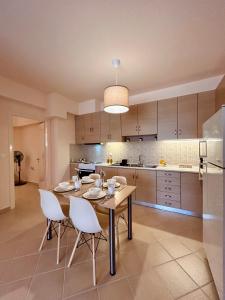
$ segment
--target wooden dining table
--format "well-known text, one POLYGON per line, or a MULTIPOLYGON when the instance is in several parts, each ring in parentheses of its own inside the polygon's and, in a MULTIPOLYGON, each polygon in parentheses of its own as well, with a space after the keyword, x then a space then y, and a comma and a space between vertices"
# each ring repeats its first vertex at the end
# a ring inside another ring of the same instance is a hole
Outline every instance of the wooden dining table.
MULTIPOLYGON (((116 257, 115 253, 116 249, 115 242, 115 211, 124 201, 128 201, 128 213, 127 211, 128 219, 128 240, 132 240, 132 193, 136 190, 136 186, 125 185, 121 185, 121 186, 117 188, 114 194, 110 199, 106 197, 99 200, 89 200, 92 202, 97 204, 98 206, 106 208, 109 210, 109 247, 110 269, 110 275, 116 275, 116 257)), ((68 203, 70 196, 78 197, 82 197, 84 193, 88 191, 88 189, 94 186, 94 184, 82 184, 80 190, 76 191, 72 191, 61 193, 55 193, 58 199, 62 203, 68 203)), ((48 234, 48 239, 52 239, 51 225, 48 234)))

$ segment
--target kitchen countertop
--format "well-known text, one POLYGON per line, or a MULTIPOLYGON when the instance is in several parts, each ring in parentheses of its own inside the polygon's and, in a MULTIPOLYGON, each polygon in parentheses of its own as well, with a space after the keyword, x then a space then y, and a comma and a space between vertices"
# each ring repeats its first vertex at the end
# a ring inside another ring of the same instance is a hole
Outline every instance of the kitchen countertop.
POLYGON ((141 167, 119 166, 115 166, 110 164, 104 163, 97 163, 96 166, 102 167, 121 168, 138 169, 150 170, 163 171, 169 171, 180 172, 195 173, 199 173, 199 166, 192 166, 192 168, 179 167, 179 165, 175 165, 159 166, 155 168, 145 167, 141 167))

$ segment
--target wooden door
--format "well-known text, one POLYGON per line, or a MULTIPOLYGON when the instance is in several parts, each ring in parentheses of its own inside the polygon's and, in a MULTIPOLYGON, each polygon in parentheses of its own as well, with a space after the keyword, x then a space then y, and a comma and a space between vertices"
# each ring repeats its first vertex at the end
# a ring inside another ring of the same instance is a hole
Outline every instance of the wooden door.
POLYGON ((138 135, 138 127, 137 110, 137 105, 133 105, 129 107, 129 111, 125 113, 121 114, 122 134, 122 136, 133 136, 138 135))
POLYGON ((101 139, 100 137, 101 142, 109 142, 110 140, 110 114, 105 112, 101 112, 100 115, 100 129, 101 135, 100 133, 101 139))
POLYGON ((136 201, 144 201, 154 203, 156 203, 156 171, 148 170, 142 170, 136 169, 136 201))
POLYGON ((121 115, 119 114, 110 114, 109 119, 110 139, 111 142, 120 142, 122 141, 121 124, 121 115))
POLYGON ((139 135, 150 135, 157 134, 157 101, 155 101, 153 102, 146 103, 140 104, 138 106, 138 123, 139 135))
POLYGON ((202 132, 202 127, 204 122, 212 116, 215 112, 215 91, 206 91, 208 92, 203 92, 198 94, 198 138, 199 138, 203 137, 202 132))
POLYGON ((189 95, 178 97, 178 139, 182 139, 197 138, 197 94, 191 94, 193 95, 189 95))
POLYGON ((84 116, 82 115, 78 116, 76 116, 75 119, 75 134, 76 144, 83 144, 85 141, 85 133, 84 116))
POLYGON ((122 176, 126 177, 127 181, 127 184, 130 185, 135 185, 136 180, 135 179, 135 169, 129 168, 120 168, 119 166, 118 171, 118 176, 122 176))
POLYGON ((199 181, 198 174, 190 173, 181 173, 181 208, 183 209, 192 211, 197 213, 202 214, 202 183, 203 182, 199 181))
POLYGON ((158 101, 158 140, 171 139, 177 139, 177 98, 170 98, 170 99, 158 101))

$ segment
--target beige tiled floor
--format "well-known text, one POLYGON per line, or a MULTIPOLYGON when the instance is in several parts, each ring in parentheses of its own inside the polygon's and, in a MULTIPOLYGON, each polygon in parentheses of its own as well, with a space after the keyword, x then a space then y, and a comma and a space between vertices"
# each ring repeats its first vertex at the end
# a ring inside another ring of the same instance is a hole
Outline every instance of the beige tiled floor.
POLYGON ((16 209, 0 216, 0 299, 7 300, 21 300, 25 299, 50 300, 64 299, 77 300, 109 300, 113 299, 124 300, 167 300, 180 299, 185 300, 194 299, 192 300, 218 299, 202 245, 202 223, 200 219, 133 205, 133 241, 128 241, 124 225, 121 225, 120 248, 117 252, 117 276, 109 276, 108 245, 104 242, 100 243, 97 255, 97 288, 92 286, 92 265, 90 251, 85 247, 79 248, 71 268, 66 268, 76 234, 71 230, 67 231, 62 240, 60 258, 60 264, 56 266, 56 239, 47 242, 40 254, 38 248, 46 224, 40 209, 38 192, 35 185, 29 184, 25 186, 17 187, 16 192, 17 204, 16 209))

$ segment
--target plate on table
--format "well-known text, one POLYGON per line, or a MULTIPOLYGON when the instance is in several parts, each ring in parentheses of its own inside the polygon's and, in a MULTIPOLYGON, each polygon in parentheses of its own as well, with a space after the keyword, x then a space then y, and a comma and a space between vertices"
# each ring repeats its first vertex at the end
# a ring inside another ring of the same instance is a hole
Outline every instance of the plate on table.
POLYGON ((94 196, 89 194, 89 192, 84 193, 82 197, 88 200, 98 200, 104 198, 106 196, 106 192, 104 191, 100 191, 100 193, 98 195, 94 196))
MULTIPOLYGON (((106 182, 104 182, 103 185, 104 188, 107 188, 108 187, 108 183, 106 182)), ((115 183, 115 188, 116 188, 120 187, 120 183, 118 182, 115 183)))
POLYGON ((64 187, 58 186, 53 189, 53 191, 59 193, 68 192, 74 190, 75 190, 75 189, 74 185, 70 185, 66 187, 64 187))
POLYGON ((82 184, 88 184, 96 182, 94 181, 96 180, 89 178, 91 179, 81 179, 82 184))

